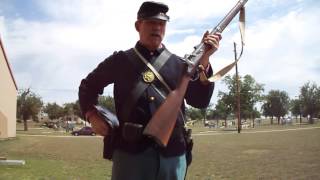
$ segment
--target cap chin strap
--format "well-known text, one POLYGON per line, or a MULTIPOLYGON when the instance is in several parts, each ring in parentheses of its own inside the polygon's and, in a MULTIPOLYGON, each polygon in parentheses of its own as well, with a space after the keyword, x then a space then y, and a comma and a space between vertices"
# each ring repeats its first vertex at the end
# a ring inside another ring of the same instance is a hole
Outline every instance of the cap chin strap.
MULTIPOLYGON (((241 38, 241 51, 239 57, 232 63, 219 70, 219 71, 209 78, 207 80, 210 82, 214 82, 220 79, 232 69, 240 59, 242 55, 243 51, 243 47, 245 43, 244 44, 245 32, 245 7, 241 8, 239 18, 239 26, 241 38)), ((203 72, 199 75, 203 78, 204 75, 206 78, 205 74, 201 74, 205 72, 203 72)))

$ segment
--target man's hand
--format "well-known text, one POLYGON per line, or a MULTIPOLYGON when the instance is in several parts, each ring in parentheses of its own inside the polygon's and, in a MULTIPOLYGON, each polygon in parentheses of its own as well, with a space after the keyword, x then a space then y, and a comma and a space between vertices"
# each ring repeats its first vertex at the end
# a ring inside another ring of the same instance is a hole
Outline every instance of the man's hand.
POLYGON ((96 134, 98 134, 102 136, 107 136, 109 133, 110 126, 103 120, 97 112, 98 111, 93 110, 86 113, 86 115, 90 122, 93 130, 96 134), (89 114, 91 115, 88 115, 89 114))
POLYGON ((205 50, 203 55, 200 61, 200 65, 201 64, 206 68, 208 66, 209 62, 209 58, 219 47, 219 42, 222 38, 221 33, 209 34, 209 33, 207 30, 203 36, 202 42, 205 44, 205 50))

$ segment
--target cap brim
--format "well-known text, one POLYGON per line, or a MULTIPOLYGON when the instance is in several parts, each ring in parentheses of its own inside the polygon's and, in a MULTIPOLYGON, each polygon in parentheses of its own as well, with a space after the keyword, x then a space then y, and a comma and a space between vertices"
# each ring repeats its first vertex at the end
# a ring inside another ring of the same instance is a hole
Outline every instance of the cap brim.
POLYGON ((147 17, 141 19, 157 20, 169 21, 169 16, 165 16, 165 15, 158 14, 158 15, 147 17))

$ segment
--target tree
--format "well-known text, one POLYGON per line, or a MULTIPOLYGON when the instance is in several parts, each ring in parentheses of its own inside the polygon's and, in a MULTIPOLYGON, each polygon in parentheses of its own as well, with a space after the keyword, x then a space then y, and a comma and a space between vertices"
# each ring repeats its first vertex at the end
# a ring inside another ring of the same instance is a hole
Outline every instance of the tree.
POLYGON ((75 115, 83 119, 84 119, 84 117, 80 109, 80 107, 79 100, 78 100, 73 104, 74 106, 73 107, 74 113, 75 115))
POLYGON ((241 104, 242 117, 245 119, 250 119, 254 120, 255 118, 260 116, 260 113, 257 113, 257 111, 255 107, 256 103, 262 100, 262 93, 264 90, 263 85, 256 82, 252 76, 248 75, 245 75, 243 79, 243 83, 242 83, 240 92, 241 104))
MULTIPOLYGON (((256 103, 260 101, 262 98, 262 93, 264 90, 263 85, 256 82, 253 77, 249 75, 245 75, 243 78, 239 77, 240 95, 241 104, 240 102, 241 116, 241 118, 246 119, 251 118, 249 119, 254 119, 255 115, 257 115, 255 107, 256 103)), ((232 77, 229 75, 224 78, 223 82, 227 85, 229 91, 227 92, 219 92, 219 96, 223 102, 224 103, 220 102, 219 106, 220 110, 224 109, 229 111, 235 113, 237 109, 237 104, 236 97, 237 99, 236 88, 236 82, 237 80, 235 75, 232 77), (224 108, 221 106, 228 106, 228 108, 224 108), (232 109, 227 109, 230 108, 232 109)))
POLYGON ((266 117, 270 116, 268 117, 271 117, 271 124, 273 124, 273 117, 274 117, 271 111, 271 103, 268 101, 266 101, 262 106, 261 108, 264 116, 266 117))
POLYGON ((232 106, 232 97, 229 95, 222 93, 221 94, 220 91, 218 96, 221 98, 218 101, 216 106, 215 107, 215 113, 214 113, 217 118, 217 125, 219 125, 219 119, 221 119, 225 121, 225 125, 228 117, 233 111, 234 113, 232 106))
POLYGON ((203 115, 200 109, 195 108, 191 107, 187 108, 186 109, 186 116, 192 120, 198 120, 203 118, 203 115))
POLYGON ((301 122, 302 111, 302 107, 301 100, 299 99, 294 99, 290 101, 290 110, 293 116, 296 116, 296 120, 297 119, 299 115, 300 117, 300 124, 301 122))
POLYGON ((98 101, 99 104, 103 106, 109 110, 114 113, 116 113, 115 107, 114 98, 110 96, 99 96, 98 101))
POLYGON ((75 108, 75 103, 64 103, 62 109, 63 107, 63 116, 64 118, 65 116, 66 120, 70 120, 67 118, 70 118, 70 117, 75 115, 75 111, 74 106, 75 108))
POLYGON ((57 119, 61 117, 63 117, 64 113, 64 112, 63 108, 56 103, 55 102, 53 103, 48 103, 44 108, 44 112, 48 114, 49 119, 54 120, 52 119, 57 119))
POLYGON ((207 110, 207 108, 202 108, 204 109, 200 109, 200 113, 203 120, 203 125, 206 126, 207 110))
POLYGON ((31 89, 23 89, 18 92, 17 105, 17 118, 21 118, 23 120, 24 124, 24 130, 28 132, 28 128, 27 121, 30 117, 31 118, 34 120, 36 120, 35 118, 40 111, 41 107, 42 107, 43 103, 40 97, 34 93, 29 90, 31 89))
POLYGON ((318 113, 319 115, 320 109, 320 87, 316 87, 318 86, 314 83, 312 84, 309 82, 307 83, 301 87, 300 92, 300 97, 299 95, 301 102, 303 115, 305 116, 309 115, 309 123, 313 124, 314 122, 313 118, 317 116, 318 113))
POLYGON ((278 121, 278 124, 280 124, 280 119, 288 113, 289 107, 289 97, 287 93, 288 92, 276 90, 271 90, 265 98, 266 101, 264 105, 263 104, 263 108, 268 108, 265 110, 267 111, 263 113, 266 114, 270 113, 271 116, 273 116, 277 117, 278 121))
POLYGON ((212 104, 209 104, 206 108, 200 109, 200 112, 202 116, 203 121, 203 125, 206 126, 206 120, 208 119, 208 115, 210 112, 210 110, 209 110, 212 106, 212 104))

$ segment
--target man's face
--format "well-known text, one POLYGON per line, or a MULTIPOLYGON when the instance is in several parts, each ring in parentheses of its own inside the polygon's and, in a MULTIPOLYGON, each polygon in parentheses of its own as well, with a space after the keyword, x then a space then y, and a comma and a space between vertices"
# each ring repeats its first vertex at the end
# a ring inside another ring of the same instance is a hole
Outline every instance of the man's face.
POLYGON ((136 28, 139 33, 140 38, 140 42, 150 50, 154 50, 160 47, 165 34, 166 22, 167 21, 159 20, 138 20, 136 23, 136 28))

